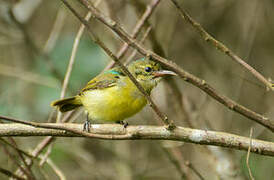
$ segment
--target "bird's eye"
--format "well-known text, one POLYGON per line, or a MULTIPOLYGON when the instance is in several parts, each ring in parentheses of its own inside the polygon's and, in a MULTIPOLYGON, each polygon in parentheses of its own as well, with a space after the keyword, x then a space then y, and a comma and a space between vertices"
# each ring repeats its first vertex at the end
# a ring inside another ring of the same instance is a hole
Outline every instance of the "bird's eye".
POLYGON ((145 71, 147 72, 151 72, 152 68, 151 70, 151 67, 145 67, 145 71))

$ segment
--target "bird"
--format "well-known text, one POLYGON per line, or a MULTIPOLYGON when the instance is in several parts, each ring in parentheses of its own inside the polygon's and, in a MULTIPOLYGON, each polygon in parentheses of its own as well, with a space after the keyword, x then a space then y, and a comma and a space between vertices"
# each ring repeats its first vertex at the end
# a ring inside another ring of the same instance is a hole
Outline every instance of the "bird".
MULTIPOLYGON (((87 113, 87 119, 84 124, 83 130, 90 132, 90 123, 89 119, 102 122, 113 122, 123 124, 125 128, 129 124, 123 120, 132 116, 140 111, 147 104, 147 100, 143 93, 142 93, 120 67, 115 67, 106 71, 105 71, 89 81, 83 89, 76 96, 54 101, 50 105, 56 107, 59 111, 64 112, 70 111, 79 107, 83 106, 87 113)), ((129 71, 136 79, 147 93, 150 95, 152 90, 158 83, 162 77, 169 75, 177 75, 173 72, 168 70, 163 70, 159 64, 147 58, 142 58, 130 63, 127 67, 129 71)))

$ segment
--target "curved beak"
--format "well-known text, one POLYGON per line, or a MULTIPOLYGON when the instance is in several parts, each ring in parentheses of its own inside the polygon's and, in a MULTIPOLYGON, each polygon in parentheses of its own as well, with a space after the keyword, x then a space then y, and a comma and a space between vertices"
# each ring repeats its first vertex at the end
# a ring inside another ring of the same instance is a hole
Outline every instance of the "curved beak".
POLYGON ((167 70, 162 70, 158 71, 154 71, 153 74, 155 78, 160 77, 167 76, 168 75, 172 75, 177 76, 177 74, 175 72, 167 70))

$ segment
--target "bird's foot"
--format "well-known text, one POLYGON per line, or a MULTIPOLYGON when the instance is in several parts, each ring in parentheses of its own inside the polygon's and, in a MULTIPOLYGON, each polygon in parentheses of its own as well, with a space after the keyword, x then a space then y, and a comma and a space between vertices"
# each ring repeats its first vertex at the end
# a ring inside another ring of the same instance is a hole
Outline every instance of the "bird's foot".
POLYGON ((117 121, 117 123, 123 125, 124 129, 125 128, 130 124, 126 121, 117 121))
POLYGON ((176 127, 176 125, 172 122, 170 123, 167 125, 166 124, 166 129, 170 131, 174 130, 176 127))
POLYGON ((88 120, 86 120, 83 126, 83 131, 90 132, 91 122, 88 120))

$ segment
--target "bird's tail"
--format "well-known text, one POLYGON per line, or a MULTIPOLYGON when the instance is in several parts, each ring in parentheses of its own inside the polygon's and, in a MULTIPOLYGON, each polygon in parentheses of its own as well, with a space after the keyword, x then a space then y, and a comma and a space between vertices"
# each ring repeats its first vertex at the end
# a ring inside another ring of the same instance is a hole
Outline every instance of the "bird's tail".
POLYGON ((79 97, 77 96, 69 98, 53 101, 51 104, 51 106, 55 106, 62 112, 70 111, 78 107, 82 106, 82 103, 79 97))

